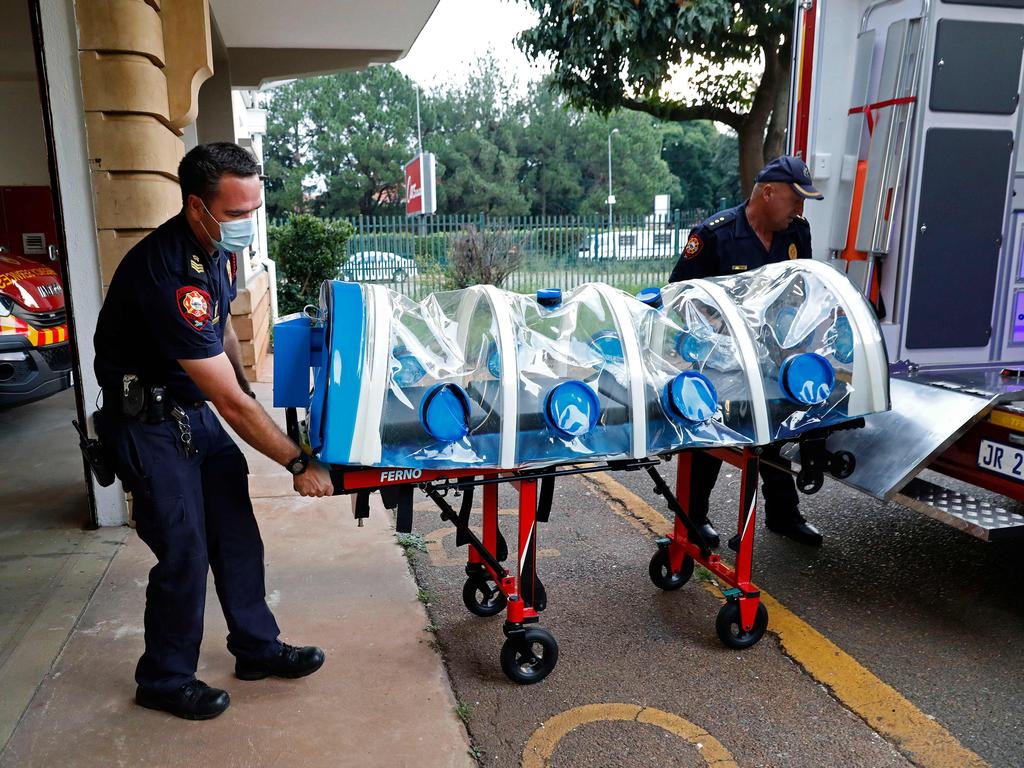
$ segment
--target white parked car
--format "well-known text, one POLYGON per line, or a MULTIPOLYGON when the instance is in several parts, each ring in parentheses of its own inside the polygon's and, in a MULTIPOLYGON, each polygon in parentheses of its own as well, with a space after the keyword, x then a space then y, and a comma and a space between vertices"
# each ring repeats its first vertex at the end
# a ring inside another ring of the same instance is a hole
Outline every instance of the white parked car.
POLYGON ((418 268, 414 260, 391 252, 381 251, 362 251, 352 255, 342 266, 342 275, 345 280, 356 282, 389 281, 401 282, 418 276, 418 268))
POLYGON ((578 259, 601 259, 632 260, 677 258, 689 236, 689 229, 668 229, 662 230, 640 229, 618 230, 589 235, 579 248, 578 259))

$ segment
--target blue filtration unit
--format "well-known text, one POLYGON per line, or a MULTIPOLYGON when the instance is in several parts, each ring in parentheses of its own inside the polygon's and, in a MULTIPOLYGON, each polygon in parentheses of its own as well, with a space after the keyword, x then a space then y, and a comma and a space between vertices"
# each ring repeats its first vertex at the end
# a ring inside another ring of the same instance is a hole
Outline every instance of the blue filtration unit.
POLYGON ((422 469, 522 467, 643 457, 690 448, 767 444, 889 408, 887 363, 879 326, 869 306, 845 277, 824 264, 803 260, 768 266, 733 277, 697 280, 644 290, 636 297, 602 284, 586 284, 570 292, 547 288, 530 297, 485 285, 434 294, 417 303, 381 285, 329 281, 323 285, 317 317, 300 314, 282 319, 275 327, 275 407, 307 408, 308 439, 315 455, 328 464, 422 469))

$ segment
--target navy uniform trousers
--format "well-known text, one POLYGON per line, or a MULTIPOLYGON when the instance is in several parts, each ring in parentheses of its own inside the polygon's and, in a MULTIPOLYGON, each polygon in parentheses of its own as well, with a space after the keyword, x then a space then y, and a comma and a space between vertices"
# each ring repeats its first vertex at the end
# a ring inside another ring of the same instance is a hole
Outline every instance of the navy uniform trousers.
POLYGON ((248 494, 248 467, 243 455, 207 404, 186 409, 198 455, 186 456, 178 424, 171 419, 155 424, 103 415, 102 436, 114 459, 117 473, 133 496, 133 516, 139 536, 159 560, 149 573, 145 613, 145 651, 136 668, 136 680, 139 685, 170 691, 195 679, 203 628, 208 573, 212 568, 216 590, 229 630, 226 647, 236 657, 263 658, 279 652, 279 628, 265 600, 264 548, 248 494))
MULTIPOLYGON (((763 492, 765 522, 783 527, 794 521, 798 514, 799 497, 792 477, 788 472, 767 465, 762 462, 759 466, 763 492)), ((699 525, 708 519, 710 495, 715 485, 723 462, 703 451, 693 451, 689 505, 686 512, 699 525)), ((765 447, 763 457, 778 463, 785 463, 779 456, 777 447, 765 447)))

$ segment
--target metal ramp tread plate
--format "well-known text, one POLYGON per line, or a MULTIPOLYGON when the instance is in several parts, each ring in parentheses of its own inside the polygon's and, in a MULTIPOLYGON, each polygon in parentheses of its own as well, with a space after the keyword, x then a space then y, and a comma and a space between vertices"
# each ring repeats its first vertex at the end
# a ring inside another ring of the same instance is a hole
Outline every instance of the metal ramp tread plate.
POLYGON ((997 541, 1024 538, 1024 516, 986 501, 976 499, 968 494, 951 490, 918 478, 913 479, 895 496, 894 500, 912 509, 986 541, 997 541))

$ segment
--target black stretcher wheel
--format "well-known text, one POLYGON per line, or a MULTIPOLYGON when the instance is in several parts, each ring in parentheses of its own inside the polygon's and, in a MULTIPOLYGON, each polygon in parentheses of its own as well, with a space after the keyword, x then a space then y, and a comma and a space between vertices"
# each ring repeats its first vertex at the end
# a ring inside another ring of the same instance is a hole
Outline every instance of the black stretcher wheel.
POLYGON ((540 682, 549 675, 557 663, 558 657, 558 646, 554 636, 547 630, 537 626, 526 630, 524 634, 507 638, 502 647, 500 657, 502 670, 511 681, 525 685, 540 682))
POLYGON ((470 612, 479 617, 491 617, 503 611, 507 604, 507 599, 490 575, 473 575, 468 578, 463 586, 462 597, 465 605, 470 612))
POLYGON ((743 631, 740 616, 740 607, 738 601, 730 600, 719 611, 716 620, 716 631, 723 644, 732 649, 744 649, 753 646, 763 637, 768 625, 768 613, 763 603, 759 602, 755 617, 754 624, 750 631, 743 631))
POLYGON ((695 561, 689 556, 684 556, 681 569, 678 573, 672 573, 671 568, 668 547, 661 548, 652 556, 649 566, 649 573, 652 583, 657 587, 666 591, 677 590, 687 583, 694 573, 695 561))
POLYGON ((812 472, 802 469, 797 472, 796 483, 801 492, 809 495, 818 492, 822 487, 824 483, 824 477, 822 472, 812 472))
POLYGON ((829 470, 832 475, 839 479, 845 479, 851 476, 856 466, 856 458, 851 452, 843 450, 833 454, 830 459, 829 470))

